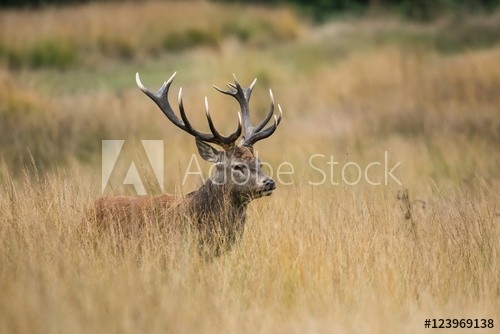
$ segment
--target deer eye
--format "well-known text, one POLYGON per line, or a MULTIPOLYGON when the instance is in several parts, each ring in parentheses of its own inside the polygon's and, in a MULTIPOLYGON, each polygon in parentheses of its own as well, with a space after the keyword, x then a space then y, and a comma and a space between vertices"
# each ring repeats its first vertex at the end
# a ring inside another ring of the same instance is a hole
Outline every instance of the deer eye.
POLYGON ((236 164, 232 166, 233 170, 242 172, 243 173, 245 171, 246 167, 244 164, 236 164))

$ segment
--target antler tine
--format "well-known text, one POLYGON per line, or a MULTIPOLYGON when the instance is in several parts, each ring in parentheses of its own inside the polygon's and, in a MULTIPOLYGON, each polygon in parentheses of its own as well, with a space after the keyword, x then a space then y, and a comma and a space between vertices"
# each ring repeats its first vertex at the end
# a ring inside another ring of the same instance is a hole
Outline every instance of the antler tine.
POLYGON ((235 141, 238 139, 241 134, 242 130, 242 116, 240 112, 238 112, 238 127, 237 132, 236 132, 232 135, 232 139, 235 141))
MULTIPOLYGON (((221 93, 228 95, 234 96, 234 94, 231 90, 229 91, 224 90, 214 85, 213 84, 213 88, 214 88, 221 93)), ((231 88, 229 85, 229 84, 227 85, 231 88)))
POLYGON ((174 79, 177 73, 176 71, 166 82, 165 81, 157 92, 155 93, 152 92, 143 85, 140 79, 139 73, 137 71, 136 76, 136 83, 142 92, 144 93, 153 100, 164 114, 173 124, 182 129, 186 130, 183 123, 175 114, 168 101, 168 93, 170 86, 174 79))
POLYGON ((235 74, 233 72, 233 78, 235 82, 234 84, 229 83, 228 85, 234 86, 237 90, 242 90, 242 88, 238 80, 237 79, 235 74))
POLYGON ((186 115, 182 99, 182 88, 179 89, 178 102, 181 119, 175 114, 168 101, 168 94, 170 86, 178 72, 175 72, 160 88, 155 94, 145 87, 140 80, 139 73, 136 73, 136 82, 141 91, 143 92, 155 102, 166 117, 175 125, 186 132, 199 139, 206 142, 210 142, 226 148, 233 146, 238 137, 241 135, 242 128, 241 121, 241 116, 239 116, 239 121, 237 130, 228 137, 224 137, 216 130, 209 113, 208 108, 208 102, 206 97, 205 100, 206 114, 211 132, 211 134, 202 133, 193 128, 186 115))
POLYGON ((197 137, 200 137, 200 139, 206 140, 210 139, 208 138, 210 137, 202 138, 208 135, 201 133, 200 133, 193 128, 188 119, 185 113, 185 111, 182 98, 182 86, 179 90, 178 98, 178 102, 180 114, 184 125, 183 129, 187 131, 189 133, 197 137))
POLYGON ((252 91, 257 81, 257 78, 255 78, 251 84, 249 88, 250 91, 252 91))
POLYGON ((214 136, 218 138, 222 138, 224 140, 229 142, 233 142, 237 140, 241 134, 242 130, 241 117, 240 113, 238 113, 238 127, 236 131, 234 133, 227 137, 222 136, 216 129, 213 123, 209 110, 208 101, 207 97, 205 97, 205 108, 206 116, 209 126, 210 129, 214 136))
POLYGON ((270 108, 269 112, 265 118, 260 124, 255 127, 254 128, 254 133, 257 132, 261 131, 264 127, 269 121, 273 115, 274 113, 274 99, 273 94, 271 88, 269 91, 271 101, 270 108))
POLYGON ((224 94, 232 96, 236 99, 240 106, 244 128, 246 133, 251 130, 252 127, 250 119, 249 110, 249 102, 253 88, 255 85, 257 79, 256 78, 248 88, 244 88, 241 86, 234 73, 233 72, 234 83, 228 83, 229 90, 223 90, 214 85, 213 87, 220 92, 224 94))
POLYGON ((254 127, 251 122, 249 111, 249 102, 253 89, 255 86, 257 79, 255 79, 248 88, 242 88, 235 75, 233 73, 234 83, 227 83, 229 90, 223 90, 214 85, 213 87, 220 92, 234 97, 238 102, 240 106, 245 130, 245 135, 240 145, 251 146, 259 140, 269 137, 274 132, 281 121, 282 115, 282 108, 278 105, 280 113, 277 117, 274 113, 274 97, 271 89, 269 91, 271 103, 270 109, 264 120, 254 127), (273 116, 274 115, 274 123, 264 130, 264 128, 273 116))
POLYGON ((233 77, 235 81, 235 84, 228 83, 230 84, 227 85, 230 85, 237 89, 237 93, 242 93, 245 100, 248 105, 250 98, 250 97, 254 87, 257 81, 257 79, 256 77, 248 88, 242 88, 234 73, 233 72, 233 77))
POLYGON ((209 111, 208 100, 206 96, 205 97, 205 112, 206 116, 209 126, 210 129, 214 135, 218 135, 220 136, 216 129, 214 125, 209 111))
POLYGON ((257 79, 258 78, 255 78, 251 85, 247 88, 242 88, 235 75, 234 73, 233 75, 235 82, 236 83, 227 83, 226 85, 228 86, 229 90, 227 91, 220 88, 214 85, 213 86, 216 90, 224 94, 230 95, 236 98, 240 103, 244 102, 248 103, 251 95, 251 93, 256 83, 257 79))
POLYGON ((253 135, 247 138, 245 137, 242 143, 242 145, 247 146, 251 146, 257 142, 258 141, 267 138, 273 134, 277 128, 277 127, 280 123, 282 118, 282 110, 280 105, 278 103, 278 108, 280 112, 279 116, 274 115, 274 123, 264 130, 262 131, 257 131, 253 133, 253 135))

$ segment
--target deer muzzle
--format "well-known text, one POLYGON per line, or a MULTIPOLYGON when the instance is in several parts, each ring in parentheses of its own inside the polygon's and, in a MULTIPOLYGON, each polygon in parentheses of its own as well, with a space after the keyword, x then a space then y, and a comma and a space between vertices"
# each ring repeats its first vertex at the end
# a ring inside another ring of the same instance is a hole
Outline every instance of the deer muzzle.
POLYGON ((263 183, 262 191, 261 189, 259 192, 259 196, 261 197, 266 196, 270 196, 272 193, 276 188, 276 184, 274 180, 270 178, 266 178, 263 183))

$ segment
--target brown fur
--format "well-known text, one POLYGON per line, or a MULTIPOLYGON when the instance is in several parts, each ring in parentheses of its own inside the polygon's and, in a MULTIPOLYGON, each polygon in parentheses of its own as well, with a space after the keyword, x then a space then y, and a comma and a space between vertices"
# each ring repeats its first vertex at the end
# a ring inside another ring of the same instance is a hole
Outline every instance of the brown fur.
POLYGON ((131 235, 148 230, 148 225, 152 224, 166 231, 180 232, 187 227, 192 228, 198 235, 201 249, 211 255, 219 255, 221 251, 230 249, 238 237, 242 235, 246 216, 246 209, 250 199, 233 190, 229 189, 223 185, 215 185, 209 180, 199 188, 183 198, 167 194, 156 196, 131 196, 101 197, 94 202, 88 214, 88 220, 101 230, 107 230, 111 229, 123 235, 131 235))
POLYGON ((147 223, 157 223, 165 220, 166 216, 173 213, 178 207, 182 206, 182 199, 170 194, 155 196, 131 196, 101 197, 94 202, 88 214, 88 220, 94 223, 98 229, 102 229, 117 228, 126 234, 129 234, 140 229, 147 223))
POLYGON ((253 148, 244 146, 242 147, 237 146, 237 147, 234 148, 234 152, 233 154, 235 158, 240 159, 248 163, 252 161, 255 157, 253 153, 253 148))

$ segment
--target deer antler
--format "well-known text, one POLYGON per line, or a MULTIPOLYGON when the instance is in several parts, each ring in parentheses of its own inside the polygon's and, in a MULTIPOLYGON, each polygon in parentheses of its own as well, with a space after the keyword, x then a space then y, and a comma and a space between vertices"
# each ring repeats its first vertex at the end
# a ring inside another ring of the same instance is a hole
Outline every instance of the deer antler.
POLYGON ((226 149, 232 147, 241 134, 242 128, 242 118, 240 113, 238 113, 238 127, 236 131, 227 137, 223 136, 216 130, 209 112, 208 101, 205 96, 205 108, 206 116, 211 133, 211 134, 202 133, 193 128, 188 119, 185 113, 182 98, 182 88, 179 90, 178 101, 181 119, 176 115, 169 103, 168 98, 168 94, 170 86, 178 72, 175 72, 161 87, 155 94, 145 87, 140 80, 139 73, 136 73, 136 83, 141 90, 156 103, 166 117, 175 125, 189 134, 203 141, 216 144, 226 149))
POLYGON ((220 92, 234 97, 239 103, 243 120, 243 124, 245 128, 245 134, 240 145, 245 146, 251 146, 261 139, 265 139, 273 134, 280 122, 282 117, 282 110, 280 105, 278 103, 279 114, 277 117, 274 113, 274 98, 271 90, 269 91, 271 102, 270 109, 268 114, 261 123, 254 127, 251 122, 249 111, 249 102, 252 92, 257 80, 256 78, 248 88, 242 88, 235 75, 233 75, 235 83, 228 83, 229 90, 225 91, 215 86, 213 87, 220 92), (274 123, 265 129, 263 129, 274 114, 274 119, 274 123))

